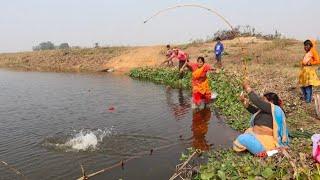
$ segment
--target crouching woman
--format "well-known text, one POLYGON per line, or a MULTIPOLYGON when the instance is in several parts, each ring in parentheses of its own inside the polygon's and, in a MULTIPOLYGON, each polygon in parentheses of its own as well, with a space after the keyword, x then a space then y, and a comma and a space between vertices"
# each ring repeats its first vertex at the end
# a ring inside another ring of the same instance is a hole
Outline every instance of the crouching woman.
POLYGON ((281 107, 282 102, 276 93, 266 93, 263 97, 259 97, 252 89, 246 80, 243 84, 244 90, 248 93, 249 99, 247 99, 241 94, 240 99, 243 103, 246 108, 252 115, 250 122, 250 127, 243 134, 239 135, 233 143, 233 149, 238 152, 241 152, 247 150, 254 155, 258 155, 267 151, 275 149, 282 147, 288 146, 289 142, 288 131, 285 118, 285 114, 281 107), (252 104, 248 101, 250 100, 252 104))

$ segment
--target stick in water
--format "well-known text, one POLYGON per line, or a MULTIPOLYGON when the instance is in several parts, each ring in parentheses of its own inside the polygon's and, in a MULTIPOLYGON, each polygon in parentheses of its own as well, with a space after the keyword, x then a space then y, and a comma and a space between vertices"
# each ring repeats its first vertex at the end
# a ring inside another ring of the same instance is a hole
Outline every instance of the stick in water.
POLYGON ((23 179, 27 180, 26 176, 23 174, 18 170, 14 167, 10 166, 9 164, 4 161, 0 161, 3 165, 7 167, 16 174, 22 176, 23 178, 23 179))

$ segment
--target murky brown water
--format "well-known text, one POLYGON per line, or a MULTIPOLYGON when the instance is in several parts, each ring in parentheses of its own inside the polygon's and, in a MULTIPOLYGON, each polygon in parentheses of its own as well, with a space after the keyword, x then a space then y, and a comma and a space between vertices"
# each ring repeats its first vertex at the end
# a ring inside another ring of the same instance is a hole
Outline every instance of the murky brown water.
MULTIPOLYGON (((146 155, 126 163, 124 170, 117 168, 95 177, 94 179, 167 179, 172 175, 181 153, 185 148, 191 146, 205 150, 209 149, 212 143, 213 147, 224 146, 230 146, 237 133, 229 128, 211 112, 206 110, 193 115, 190 106, 190 93, 180 90, 167 90, 164 86, 156 85, 146 82, 141 82, 125 77, 114 76, 105 74, 80 74, 58 73, 21 72, 0 70, 0 159, 17 168, 30 179, 75 179, 81 175, 80 164, 84 164, 85 169, 90 173, 111 165, 132 156, 155 149, 152 156, 146 155)), ((19 177, 3 165, 0 165, 0 179, 18 179, 19 177)))

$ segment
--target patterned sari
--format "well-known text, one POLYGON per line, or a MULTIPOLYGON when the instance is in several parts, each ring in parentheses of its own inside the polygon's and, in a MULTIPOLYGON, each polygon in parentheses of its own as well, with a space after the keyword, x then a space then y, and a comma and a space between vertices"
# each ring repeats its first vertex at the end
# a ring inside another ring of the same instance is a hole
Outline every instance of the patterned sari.
POLYGON ((194 103, 198 106, 200 105, 203 100, 205 104, 206 103, 209 103, 211 99, 211 92, 209 84, 209 81, 206 74, 207 74, 208 71, 211 70, 211 66, 207 64, 205 64, 201 67, 199 68, 197 63, 188 63, 189 67, 191 67, 192 73, 192 91, 193 103, 194 103))
POLYGON ((279 147, 287 146, 289 144, 289 140, 287 127, 285 119, 285 115, 281 108, 278 106, 271 104, 273 120, 273 129, 263 126, 255 126, 253 121, 255 117, 259 112, 252 116, 251 121, 251 127, 245 131, 245 133, 240 135, 233 143, 233 149, 238 152, 247 150, 253 154, 257 155, 259 153, 275 149, 279 147))

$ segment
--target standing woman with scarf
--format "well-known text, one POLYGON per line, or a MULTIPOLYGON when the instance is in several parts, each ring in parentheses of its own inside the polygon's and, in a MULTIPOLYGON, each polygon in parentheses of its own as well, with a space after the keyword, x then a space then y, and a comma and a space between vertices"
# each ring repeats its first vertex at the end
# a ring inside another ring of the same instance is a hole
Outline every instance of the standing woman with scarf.
POLYGON ((302 61, 301 62, 301 68, 299 76, 299 84, 301 88, 305 102, 307 103, 311 103, 313 90, 312 91, 313 86, 318 86, 320 85, 320 81, 316 73, 317 68, 320 63, 319 56, 316 49, 316 43, 309 40, 305 40, 307 41, 304 41, 304 49, 306 53, 302 61))

